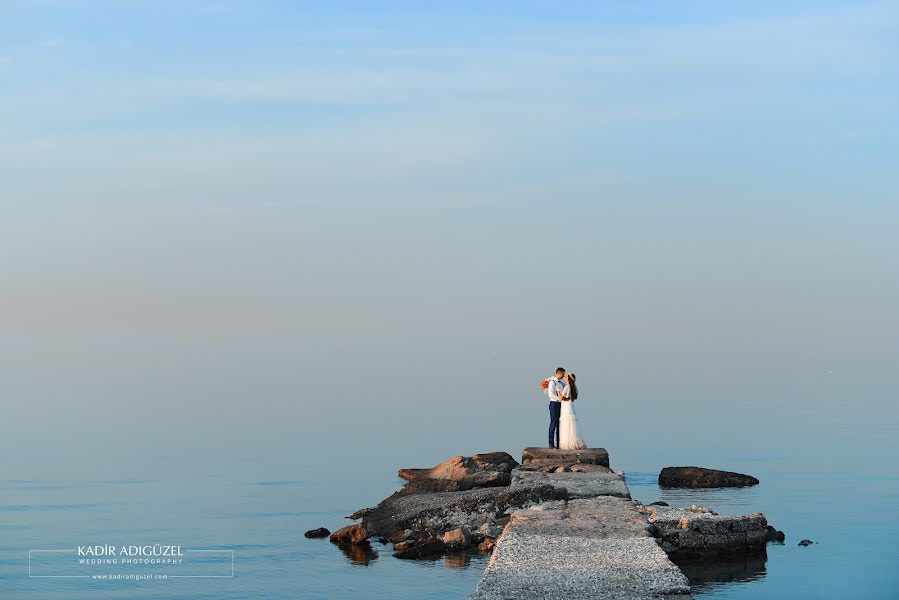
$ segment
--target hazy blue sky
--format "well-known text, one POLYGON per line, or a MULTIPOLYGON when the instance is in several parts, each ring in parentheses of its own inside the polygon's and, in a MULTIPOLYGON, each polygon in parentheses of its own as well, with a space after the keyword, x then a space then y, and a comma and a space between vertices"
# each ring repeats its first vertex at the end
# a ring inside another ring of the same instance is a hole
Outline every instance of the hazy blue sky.
POLYGON ((869 418, 895 403, 899 349, 899 12, 895 2, 96 2, 0 1, 0 395, 6 415, 0 426, 0 451, 40 446, 53 458, 85 435, 184 444, 201 433, 211 449, 259 449, 339 431, 346 444, 383 429, 410 430, 444 454, 460 434, 515 445, 543 441, 545 410, 534 383, 560 363, 581 372, 586 439, 624 443, 629 427, 661 443, 680 443, 693 411, 723 407, 740 436, 793 406, 792 416, 831 414, 837 423, 855 407, 869 418))

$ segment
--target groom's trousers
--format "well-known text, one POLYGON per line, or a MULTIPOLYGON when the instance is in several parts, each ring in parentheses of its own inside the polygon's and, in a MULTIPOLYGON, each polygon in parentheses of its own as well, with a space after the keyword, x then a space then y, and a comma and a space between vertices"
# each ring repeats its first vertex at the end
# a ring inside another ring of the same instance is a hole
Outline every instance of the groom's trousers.
POLYGON ((550 421, 549 430, 549 447, 559 448, 559 426, 561 407, 561 403, 552 401, 549 404, 550 421))

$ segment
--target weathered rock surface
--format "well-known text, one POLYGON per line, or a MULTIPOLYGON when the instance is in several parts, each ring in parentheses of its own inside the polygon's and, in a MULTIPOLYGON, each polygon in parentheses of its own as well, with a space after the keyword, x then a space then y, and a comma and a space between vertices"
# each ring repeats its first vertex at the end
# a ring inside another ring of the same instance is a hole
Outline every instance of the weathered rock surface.
POLYGON ((398 477, 405 480, 410 481, 416 478, 426 476, 426 475, 430 469, 422 468, 402 468, 398 470, 398 477))
POLYGON ((784 532, 775 529, 773 526, 769 525, 768 527, 769 539, 770 541, 783 542, 785 541, 785 536, 784 532))
POLYGON ((641 509, 648 517, 648 522, 654 527, 653 533, 658 539, 663 550, 668 553, 694 557, 763 550, 767 542, 773 539, 765 516, 761 513, 754 513, 738 516, 723 516, 702 507, 690 508, 683 508, 649 505, 641 509))
POLYGON ((358 544, 363 542, 371 536, 362 525, 357 523, 343 527, 337 530, 330 535, 330 541, 337 543, 341 543, 358 544))
POLYGON ((473 540, 479 539, 498 538, 501 534, 508 521, 507 519, 496 520, 492 518, 488 518, 477 530, 473 531, 473 540))
POLYGON ((322 527, 307 531, 303 534, 307 538, 321 538, 330 536, 330 532, 327 528, 322 527))
POLYGON ((459 481, 480 472, 493 472, 510 473, 518 464, 512 456, 505 452, 478 453, 471 457, 459 456, 452 457, 430 469, 422 469, 406 468, 398 470, 398 476, 409 481, 423 477, 435 479, 444 479, 459 481))
POLYGON ((687 579, 667 557, 649 532, 645 518, 630 499, 603 497, 544 503, 526 510, 515 511, 510 522, 499 540, 483 577, 471 598, 477 600, 495 600, 563 597, 570 600, 591 599, 613 599, 617 600, 690 598, 687 579))
POLYGON ((482 453, 476 454, 471 457, 474 462, 483 470, 488 471, 496 471, 509 473, 518 466, 518 462, 509 454, 505 452, 492 452, 490 453, 482 453))
POLYGON ((480 487, 499 487, 511 485, 511 477, 509 473, 494 471, 480 471, 457 480, 422 477, 415 478, 405 484, 399 493, 406 494, 413 494, 463 491, 480 487))
POLYGON ((430 532, 422 532, 407 540, 394 545, 394 556, 398 558, 409 559, 420 558, 442 554, 447 549, 442 539, 430 532))
POLYGON ((589 464, 610 467, 608 452, 603 448, 591 448, 579 450, 565 450, 535 447, 526 447, 522 453, 522 463, 520 469, 525 470, 539 470, 552 466, 570 467, 576 464, 589 464))
POLYGON ((490 517, 497 518, 512 510, 555 499, 556 491, 553 487, 545 485, 519 485, 512 487, 498 487, 474 489, 465 491, 422 494, 409 494, 397 493, 382 501, 377 508, 365 516, 361 524, 368 535, 381 535, 392 537, 398 532, 408 529, 415 531, 431 531, 437 533, 464 526, 475 530, 490 517))
POLYGON ((759 480, 752 476, 728 471, 690 466, 686 467, 664 467, 659 476, 658 482, 661 487, 699 488, 726 487, 741 487, 759 484, 759 480))
POLYGON ((354 512, 346 517, 347 519, 356 520, 361 518, 373 510, 373 508, 363 508, 354 512))
POLYGON ((608 472, 569 472, 549 473, 538 471, 523 471, 517 468, 512 474, 512 485, 549 485, 558 489, 563 488, 567 490, 568 497, 572 499, 602 496, 612 496, 624 498, 630 498, 630 494, 625 482, 624 475, 620 473, 608 472))

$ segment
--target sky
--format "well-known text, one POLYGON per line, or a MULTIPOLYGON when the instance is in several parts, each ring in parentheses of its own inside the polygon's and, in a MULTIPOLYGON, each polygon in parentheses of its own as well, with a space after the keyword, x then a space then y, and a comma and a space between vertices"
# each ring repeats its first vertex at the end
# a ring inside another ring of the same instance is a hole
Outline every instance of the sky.
POLYGON ((800 430, 808 417, 835 437, 847 415, 876 415, 894 405, 899 344, 899 8, 892 2, 244 2, 34 1, 0 1, 0 400, 8 416, 0 426, 0 451, 41 446, 46 467, 83 438, 150 444, 154 439, 250 453, 337 436, 361 448, 372 432, 396 429, 433 445, 438 459, 460 439, 541 443, 545 416, 535 383, 561 364, 579 372, 584 420, 607 416, 634 427, 601 433, 622 446, 631 434, 675 444, 697 411, 717 410, 745 436, 786 413, 785 430, 800 430))

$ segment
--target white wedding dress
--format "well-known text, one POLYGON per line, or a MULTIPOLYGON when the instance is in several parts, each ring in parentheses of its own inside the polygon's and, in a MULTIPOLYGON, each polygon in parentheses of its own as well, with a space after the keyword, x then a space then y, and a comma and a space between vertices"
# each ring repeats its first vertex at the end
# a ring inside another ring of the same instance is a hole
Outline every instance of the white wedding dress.
MULTIPOLYGON (((574 402, 569 400, 561 402, 561 409, 559 425, 559 448, 565 450, 574 450, 587 448, 587 446, 582 437, 578 426, 577 419, 574 407, 574 402)), ((570 386, 566 385, 562 395, 569 398, 571 393, 570 386)))

